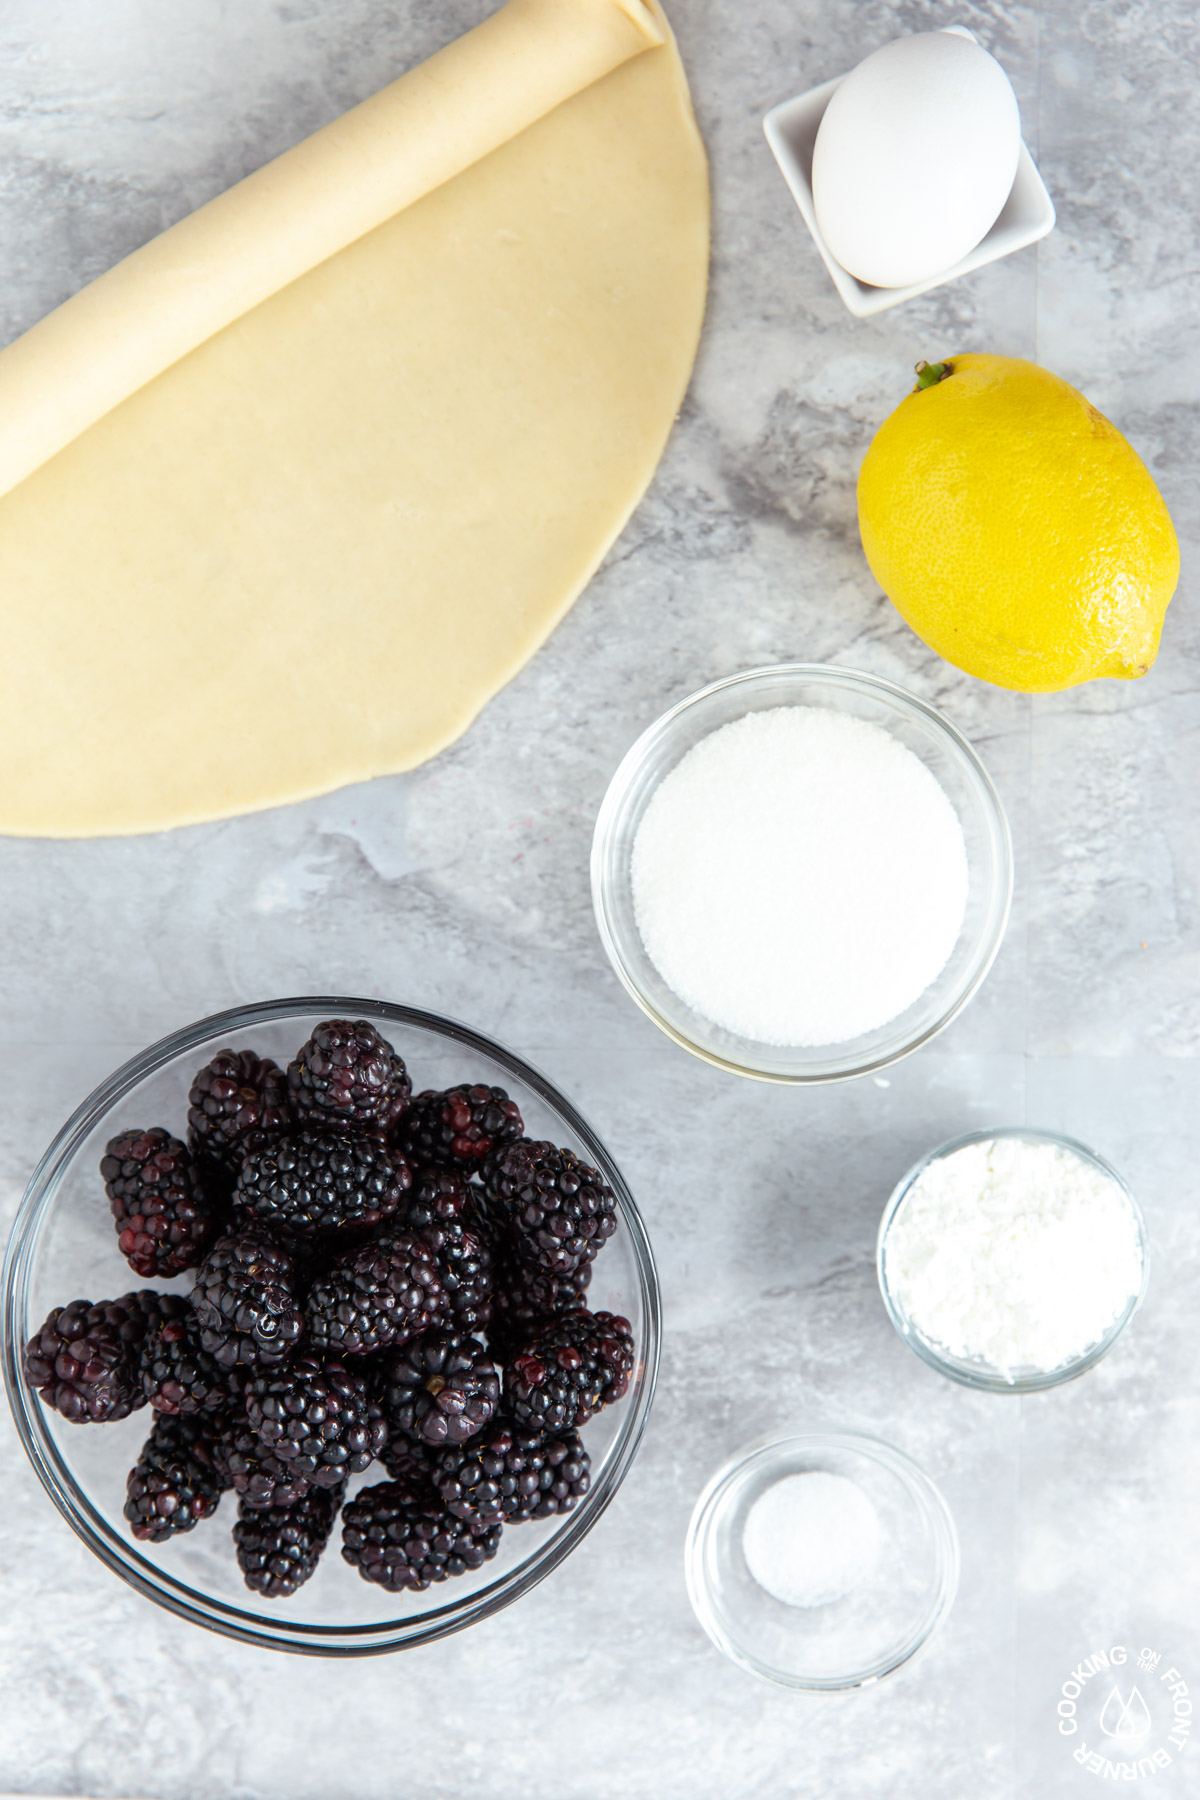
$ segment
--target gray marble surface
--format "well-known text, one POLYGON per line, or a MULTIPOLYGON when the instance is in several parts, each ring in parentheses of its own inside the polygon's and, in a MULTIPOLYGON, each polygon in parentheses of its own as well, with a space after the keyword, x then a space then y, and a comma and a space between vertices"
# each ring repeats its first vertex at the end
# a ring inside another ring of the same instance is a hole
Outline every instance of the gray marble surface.
MULTIPOLYGON (((419 772, 274 813, 147 839, 74 843, 0 841, 0 1201, 10 1217, 34 1160, 67 1111, 118 1060, 176 1025, 242 999, 306 991, 382 994, 465 1017, 548 1069, 590 1114, 638 1193, 660 1258, 667 1310, 663 1381, 643 1452, 617 1502, 571 1561, 522 1604, 470 1633, 415 1654, 342 1665, 271 1655, 208 1636, 149 1606, 94 1561, 52 1510, 3 1421, 0 1598, 0 1785, 21 1793, 235 1800, 458 1800, 552 1794, 559 1800, 892 1800, 1056 1800, 1104 1789, 1055 1728, 1061 1684, 1098 1647, 1151 1648, 1200 1684, 1198 1349, 1200 1078, 1198 625, 1190 570, 1200 519, 1200 317, 1194 168, 1200 151, 1196 17, 1192 1, 675 0, 673 11, 713 162, 716 241, 709 317, 693 388, 653 489, 608 564, 547 646, 452 750, 419 772), (669 701, 738 666, 791 657, 844 662, 891 676, 944 707, 977 743, 1004 793, 1017 841, 1017 899, 1008 938, 986 989, 942 1039, 880 1078, 808 1093, 762 1088, 712 1072, 669 1044, 630 1006, 601 956, 585 875, 592 819, 626 745, 669 701), (913 360, 962 347, 1032 356, 1076 383, 1127 432, 1158 478, 1184 542, 1184 576, 1151 677, 1031 700, 973 682, 928 654, 876 591, 857 544, 853 479, 873 429, 904 392, 913 360), (1063 1127, 1107 1152, 1143 1196, 1156 1256, 1150 1295, 1128 1339, 1084 1382, 1022 1403, 968 1393, 943 1382, 902 1348, 884 1317, 871 1268, 876 1217, 896 1176, 934 1140, 1000 1120, 1063 1127), (923 1462, 947 1493, 962 1532, 963 1584, 951 1622, 923 1659, 877 1691, 811 1702, 754 1682, 713 1651, 690 1614, 680 1552, 692 1501, 715 1463, 773 1424, 852 1424, 887 1435, 923 1462), (977 32, 1015 79, 1027 137, 1060 210, 1058 231, 1040 246, 865 324, 843 312, 761 139, 761 112, 901 32, 959 20, 977 32)), ((16 335, 92 275, 484 14, 479 0, 8 0, 0 9, 0 341, 16 335)), ((1195 1747, 1145 1784, 1176 1796, 1200 1791, 1195 1747)))

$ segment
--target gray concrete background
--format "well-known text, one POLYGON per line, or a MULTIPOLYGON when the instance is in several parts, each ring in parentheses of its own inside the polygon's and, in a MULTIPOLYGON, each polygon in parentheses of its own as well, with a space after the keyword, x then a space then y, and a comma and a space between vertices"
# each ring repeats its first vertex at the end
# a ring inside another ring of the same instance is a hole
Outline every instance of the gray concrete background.
MULTIPOLYGON (((417 773, 253 818, 151 838, 85 843, 0 841, 0 1196, 10 1217, 35 1158, 74 1103, 123 1057, 176 1025, 240 1000, 307 991, 379 994, 460 1015, 545 1067, 590 1114, 638 1193, 661 1261, 667 1316, 663 1381, 643 1452, 617 1502, 569 1564, 518 1607, 459 1638, 410 1655, 344 1666, 266 1655, 200 1633, 136 1598, 74 1541, 1 1425, 0 1784, 21 1792, 235 1800, 458 1800, 552 1794, 559 1800, 891 1800, 1056 1800, 1104 1789, 1055 1730, 1060 1686, 1084 1655, 1115 1643, 1151 1649, 1200 1684, 1196 1289, 1200 1160, 1197 623, 1189 570, 1197 532, 1200 367, 1195 172, 1200 147, 1196 15, 1190 0, 961 5, 870 0, 676 0, 672 10, 713 160, 716 236, 710 314, 692 393, 651 493, 602 572, 548 645, 452 750, 417 773), (845 662, 895 678, 944 708, 979 746, 1011 810, 1018 892, 1008 939, 984 992, 941 1040, 878 1080, 794 1094, 723 1078, 669 1045, 630 1005, 602 960, 585 875, 592 820, 612 769, 642 726, 691 688, 741 666, 790 657, 845 662), (962 347, 1032 356, 1077 384, 1127 432, 1158 478, 1184 542, 1184 577, 1152 676, 1032 700, 977 684, 928 654, 878 594, 857 545, 853 479, 871 433, 905 390, 912 363, 962 347), (710 1649, 685 1598, 680 1547, 694 1496, 717 1461, 770 1426, 811 1421, 856 1425, 887 1435, 925 1464, 951 1499, 963 1537, 964 1581, 951 1622, 923 1660, 873 1693, 812 1703, 755 1683, 710 1649), (875 1223, 893 1180, 933 1141, 1006 1120, 1065 1128, 1113 1158, 1143 1197, 1155 1249, 1151 1292, 1135 1327, 1103 1366, 1077 1385, 1021 1403, 952 1389, 903 1350, 883 1315, 871 1268, 875 1223), (866 324, 844 313, 764 146, 760 114, 899 33, 957 21, 969 24, 1013 76, 1029 143, 1059 207, 1059 230, 1039 247, 866 324)), ((118 257, 483 16, 476 0, 8 0, 0 9, 0 341, 15 335, 118 257)), ((1195 1793, 1194 1750, 1146 1781, 1161 1793, 1195 1793)))

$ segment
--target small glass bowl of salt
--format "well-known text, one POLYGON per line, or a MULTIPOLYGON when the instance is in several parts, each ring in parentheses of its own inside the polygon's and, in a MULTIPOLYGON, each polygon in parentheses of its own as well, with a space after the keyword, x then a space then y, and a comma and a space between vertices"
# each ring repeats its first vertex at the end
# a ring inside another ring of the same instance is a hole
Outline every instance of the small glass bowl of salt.
POLYGON ((929 1477, 904 1452, 867 1434, 814 1428, 763 1441, 730 1460, 710 1479, 693 1512, 684 1553, 688 1590, 697 1618, 716 1647, 746 1671, 789 1688, 812 1692, 837 1692, 870 1686, 910 1661, 947 1617, 958 1586, 959 1556, 956 1531, 945 1501, 929 1477))
POLYGON ((877 1242, 877 1273, 882 1297, 894 1327, 916 1355, 944 1376, 976 1390, 1021 1395, 1056 1387, 1086 1373, 1110 1351, 1141 1305, 1149 1274, 1149 1244, 1143 1213, 1128 1183, 1106 1159, 1076 1139, 1021 1126, 966 1133, 931 1150, 897 1184, 882 1215, 877 1242))
POLYGON ((880 1069, 930 1040, 965 1007, 990 969, 1006 928, 1012 887, 1011 837, 998 793, 972 746, 942 714, 888 680, 828 665, 786 664, 739 672, 685 698, 643 732, 616 770, 598 816, 592 849, 592 890, 598 930, 614 971, 637 1004, 675 1042, 710 1063, 744 1076, 797 1085, 843 1079, 880 1069))

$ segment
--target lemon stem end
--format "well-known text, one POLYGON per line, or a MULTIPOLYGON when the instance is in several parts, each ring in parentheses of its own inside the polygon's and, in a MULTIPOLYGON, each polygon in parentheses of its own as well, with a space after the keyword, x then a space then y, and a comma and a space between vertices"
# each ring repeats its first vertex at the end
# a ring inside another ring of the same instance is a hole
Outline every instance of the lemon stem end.
POLYGON ((920 391, 937 384, 953 372, 952 364, 948 362, 938 362, 930 363, 923 359, 916 363, 915 368, 917 379, 915 391, 920 391))

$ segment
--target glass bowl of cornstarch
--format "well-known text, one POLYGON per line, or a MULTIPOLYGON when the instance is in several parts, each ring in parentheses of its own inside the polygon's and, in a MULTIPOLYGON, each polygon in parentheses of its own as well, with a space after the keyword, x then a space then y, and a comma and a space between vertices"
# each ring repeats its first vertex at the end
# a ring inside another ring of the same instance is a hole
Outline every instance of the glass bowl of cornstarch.
POLYGON ((972 746, 941 713, 887 680, 832 666, 788 663, 735 674, 683 699, 644 732, 619 765, 602 805, 592 844, 592 890, 599 933, 613 968, 636 1004, 674 1041, 710 1063, 745 1076, 785 1083, 821 1083, 876 1071, 931 1040, 965 1007, 991 968, 1007 923, 1012 887, 1011 836, 998 792, 972 746))
POLYGON ((1146 1291, 1150 1250, 1141 1208, 1124 1178, 1097 1151, 1055 1132, 1008 1127, 970 1133, 940 1146, 921 1159, 897 1185, 883 1213, 877 1243, 877 1272, 884 1304, 897 1331, 922 1360, 953 1381, 988 1392, 1026 1394, 1060 1385, 1085 1373, 1107 1354, 1130 1323, 1146 1291))

